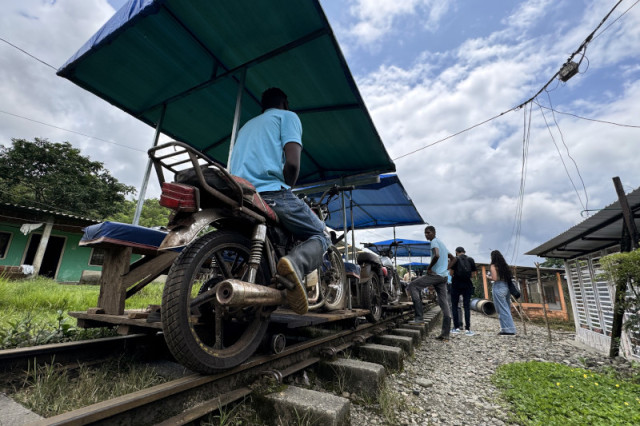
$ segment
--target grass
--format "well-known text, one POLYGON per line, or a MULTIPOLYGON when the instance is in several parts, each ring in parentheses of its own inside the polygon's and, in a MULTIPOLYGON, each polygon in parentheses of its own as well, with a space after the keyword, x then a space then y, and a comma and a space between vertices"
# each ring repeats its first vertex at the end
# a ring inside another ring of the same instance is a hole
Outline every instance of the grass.
MULTIPOLYGON (((97 306, 99 287, 95 285, 62 285, 53 280, 40 277, 28 280, 10 281, 0 276, 0 310, 3 314, 0 318, 0 349, 61 342, 71 340, 114 335, 109 329, 78 330, 74 327, 76 320, 68 315, 68 311, 84 311, 88 308, 97 306)), ((160 304, 163 285, 159 283, 152 283, 126 301, 126 309, 144 309, 150 304, 160 304)))
POLYGON ((44 417, 49 417, 160 384, 166 381, 149 367, 137 364, 131 359, 122 357, 95 367, 82 366, 74 370, 61 370, 52 365, 41 366, 29 371, 26 381, 21 388, 11 395, 12 398, 34 412, 44 417))
POLYGON ((508 364, 500 366, 493 377, 493 381, 505 397, 512 405, 514 422, 524 425, 640 425, 640 373, 636 372, 632 378, 622 379, 613 372, 597 373, 585 369, 573 368, 560 364, 532 361, 528 362, 508 364))

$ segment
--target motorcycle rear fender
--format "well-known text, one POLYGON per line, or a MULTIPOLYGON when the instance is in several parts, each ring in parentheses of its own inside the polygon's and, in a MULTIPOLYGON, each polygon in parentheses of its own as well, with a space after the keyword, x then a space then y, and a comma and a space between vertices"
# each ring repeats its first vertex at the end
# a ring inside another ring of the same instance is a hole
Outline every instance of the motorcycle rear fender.
POLYGON ((214 209, 205 209, 188 216, 175 224, 159 246, 159 250, 165 250, 187 246, 201 231, 214 222, 227 217, 221 212, 214 209))

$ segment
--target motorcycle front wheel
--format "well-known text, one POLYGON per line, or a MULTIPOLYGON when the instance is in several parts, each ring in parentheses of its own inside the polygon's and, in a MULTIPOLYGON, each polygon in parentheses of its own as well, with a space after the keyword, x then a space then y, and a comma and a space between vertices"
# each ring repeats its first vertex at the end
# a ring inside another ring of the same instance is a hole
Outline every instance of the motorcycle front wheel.
POLYGON ((331 246, 325 255, 327 260, 321 268, 321 284, 324 289, 325 302, 324 307, 327 310, 334 310, 343 309, 346 301, 347 289, 348 283, 345 269, 341 254, 335 247, 331 246))
MULTIPOLYGON (((231 231, 215 231, 201 237, 185 248, 170 269, 162 296, 162 322, 165 339, 170 350, 177 361, 193 371, 210 374, 237 366, 250 357, 261 342, 268 327, 269 307, 215 307, 213 296, 203 301, 202 295, 216 293, 212 291, 218 283, 230 278, 246 280, 248 276, 251 241, 242 235, 231 231)), ((264 261, 258 270, 255 284, 268 285, 270 281, 267 267, 264 261)))
POLYGON ((363 302, 363 308, 368 309, 369 313, 365 316, 370 322, 374 323, 379 321, 382 315, 382 299, 380 293, 380 276, 374 271, 369 280, 363 284, 361 289, 363 302))

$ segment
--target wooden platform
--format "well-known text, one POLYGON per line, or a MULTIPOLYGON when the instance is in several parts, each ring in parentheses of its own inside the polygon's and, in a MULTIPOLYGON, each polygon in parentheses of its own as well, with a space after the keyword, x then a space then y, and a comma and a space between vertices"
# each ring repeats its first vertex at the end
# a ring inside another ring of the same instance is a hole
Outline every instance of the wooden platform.
POLYGON ((338 310, 327 312, 309 312, 304 315, 299 315, 292 312, 291 310, 279 308, 270 317, 272 323, 279 324, 285 324, 289 329, 303 327, 312 326, 332 322, 350 319, 360 317, 366 315, 370 311, 363 309, 359 309, 355 308, 351 310, 338 310))
POLYGON ((89 312, 69 312, 70 316, 76 318, 78 327, 85 328, 110 327, 118 326, 117 334, 125 335, 141 333, 154 333, 162 330, 162 324, 160 321, 152 322, 147 322, 149 312, 137 311, 126 311, 121 315, 117 315, 100 313, 89 312))
MULTIPOLYGON (((149 312, 137 310, 126 311, 121 315, 117 315, 102 313, 98 309, 92 308, 85 312, 77 311, 68 314, 77 319, 77 326, 83 328, 109 327, 118 326, 118 334, 124 335, 142 333, 154 333, 162 330, 162 324, 156 316, 156 321, 148 322, 149 312)), ((311 326, 365 316, 369 311, 364 309, 338 310, 327 312, 310 312, 304 315, 298 315, 287 309, 279 308, 271 314, 270 321, 275 324, 286 325, 287 329, 311 326)))

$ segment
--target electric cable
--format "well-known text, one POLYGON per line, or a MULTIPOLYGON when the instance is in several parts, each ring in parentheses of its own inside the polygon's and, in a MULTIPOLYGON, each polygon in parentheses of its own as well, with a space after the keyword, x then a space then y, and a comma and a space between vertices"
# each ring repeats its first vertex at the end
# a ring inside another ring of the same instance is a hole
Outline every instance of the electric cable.
POLYGON ((39 124, 54 128, 60 130, 76 134, 93 139, 125 148, 139 152, 145 153, 147 151, 136 148, 131 147, 123 144, 108 140, 93 136, 80 132, 64 128, 50 124, 26 117, 12 113, 0 109, 0 113, 33 122, 39 124))
POLYGON ((592 41, 596 39, 602 34, 606 31, 621 18, 640 2, 640 0, 636 0, 636 2, 634 3, 619 16, 606 27, 599 33, 593 37, 592 41))
POLYGON ((550 126, 543 111, 540 107, 542 117, 549 132, 552 141, 557 151, 566 173, 577 196, 584 211, 586 208, 581 198, 573 180, 570 174, 554 137, 550 126))
MULTIPOLYGON (((584 181, 581 174, 577 163, 571 155, 568 147, 565 142, 564 137, 558 122, 552 108, 552 116, 561 138, 563 144, 566 150, 568 156, 574 164, 577 173, 579 177, 582 184, 585 196, 585 202, 583 206, 584 210, 588 209, 588 195, 584 181)), ((547 93, 549 104, 553 109, 553 107, 550 95, 547 93)))
POLYGON ((26 51, 19 47, 4 39, 0 37, 0 41, 4 42, 34 59, 43 64, 51 68, 55 71, 57 71, 57 69, 51 65, 26 51))
POLYGON ((634 125, 618 123, 604 120, 600 120, 581 116, 571 113, 559 111, 544 105, 537 103, 541 107, 539 108, 547 109, 556 113, 559 114, 572 116, 579 119, 606 124, 615 125, 615 126, 633 128, 640 128, 640 125, 634 125))

